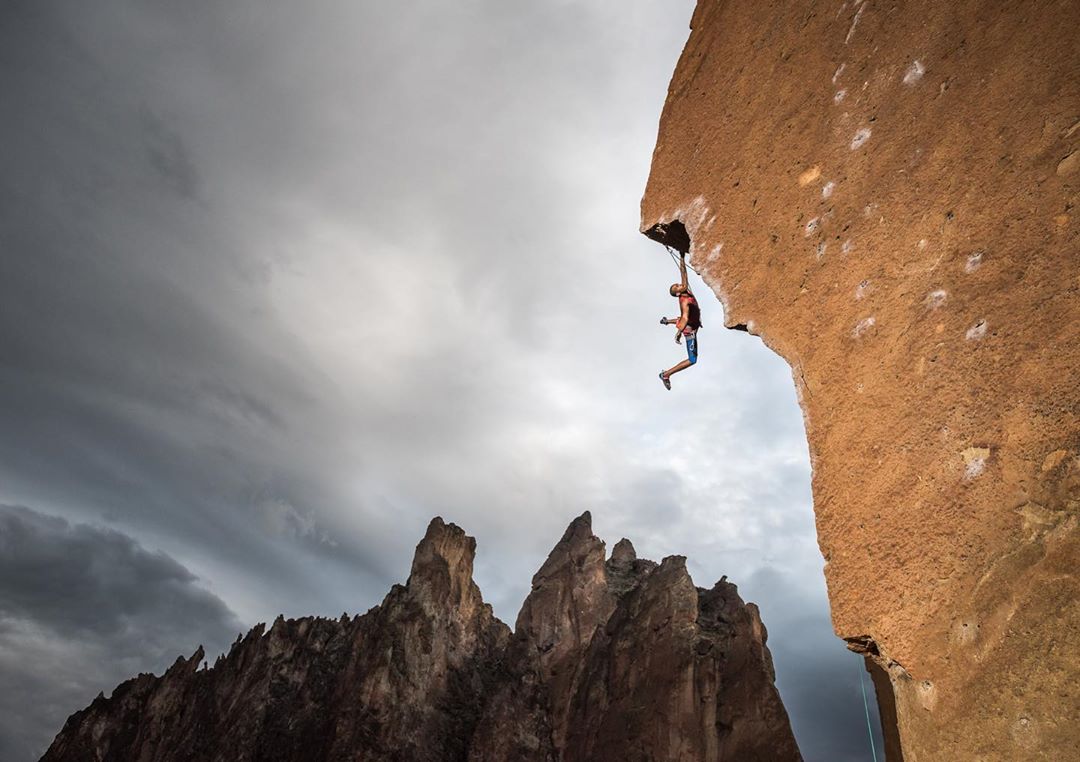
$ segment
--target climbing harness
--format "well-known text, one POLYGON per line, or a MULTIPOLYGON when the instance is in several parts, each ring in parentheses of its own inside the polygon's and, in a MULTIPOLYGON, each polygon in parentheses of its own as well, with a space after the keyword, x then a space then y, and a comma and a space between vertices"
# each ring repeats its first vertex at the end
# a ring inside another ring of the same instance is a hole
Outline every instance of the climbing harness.
POLYGON ((863 673, 864 672, 863 665, 859 665, 859 676, 860 686, 862 690, 862 694, 869 738, 873 762, 877 762, 876 753, 870 717, 863 673))

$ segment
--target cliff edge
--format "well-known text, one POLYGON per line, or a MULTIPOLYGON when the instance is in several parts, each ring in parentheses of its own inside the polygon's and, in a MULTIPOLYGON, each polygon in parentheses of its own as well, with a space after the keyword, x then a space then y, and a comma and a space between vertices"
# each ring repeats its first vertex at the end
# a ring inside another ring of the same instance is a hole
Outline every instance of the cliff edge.
POLYGON ((1075 573, 1080 551, 1080 384, 1080 2, 933 2, 700 0, 666 100, 642 211, 642 233, 690 254, 690 261, 724 305, 727 326, 758 335, 790 364, 805 418, 812 462, 815 511, 836 632, 870 660, 895 759, 1070 759, 1080 755, 1080 590, 1075 573))

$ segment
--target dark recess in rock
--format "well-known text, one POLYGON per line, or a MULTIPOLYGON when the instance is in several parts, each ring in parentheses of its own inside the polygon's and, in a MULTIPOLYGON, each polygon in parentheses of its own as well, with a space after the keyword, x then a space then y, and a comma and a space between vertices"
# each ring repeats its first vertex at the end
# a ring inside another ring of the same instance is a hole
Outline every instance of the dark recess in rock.
POLYGON ((658 223, 644 231, 645 235, 651 239, 685 254, 690 252, 691 240, 685 225, 677 219, 667 223, 658 223))

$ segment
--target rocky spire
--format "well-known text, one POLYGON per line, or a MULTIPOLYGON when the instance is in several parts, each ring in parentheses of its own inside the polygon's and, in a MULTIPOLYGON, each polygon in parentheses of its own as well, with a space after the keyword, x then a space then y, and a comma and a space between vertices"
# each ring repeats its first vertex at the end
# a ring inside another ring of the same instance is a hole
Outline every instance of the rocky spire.
POLYGON ((752 605, 743 605, 733 585, 722 581, 709 591, 695 589, 681 557, 669 557, 660 565, 638 558, 629 540, 619 541, 608 561, 587 512, 573 521, 536 575, 513 636, 493 615, 471 578, 476 542, 459 528, 436 517, 418 545, 407 584, 394 586, 380 605, 359 617, 277 619, 269 630, 259 624, 210 669, 199 669, 204 653, 181 659, 161 677, 140 675, 71 717, 45 756, 45 762, 94 758, 154 759, 169 762, 191 759, 345 760, 439 762, 621 762, 644 759, 709 762, 800 759, 774 685, 764 629, 752 605))
POLYGON ((521 609, 517 621, 516 636, 528 644, 528 655, 533 664, 538 682, 546 688, 554 747, 561 750, 566 732, 566 716, 584 651, 597 628, 607 621, 615 605, 614 596, 609 592, 606 577, 604 543, 591 532, 591 513, 587 511, 572 521, 532 581, 532 588, 521 609))
POLYGON ((636 551, 630 540, 626 538, 622 538, 614 547, 610 559, 612 563, 624 564, 628 564, 637 559, 636 551))
POLYGON ((470 612, 482 603, 481 593, 472 579, 476 542, 454 523, 446 524, 441 517, 435 517, 429 524, 425 535, 416 548, 409 578, 406 585, 410 592, 432 605, 458 607, 470 612))
POLYGON ((545 665, 556 663, 566 654, 574 651, 590 639, 595 628, 606 620, 613 606, 606 585, 604 543, 591 532, 591 514, 587 511, 572 522, 532 580, 532 588, 519 613, 516 632, 528 638, 535 646, 545 665))
POLYGON ((656 567, 655 562, 637 558, 636 552, 630 540, 623 538, 616 544, 606 565, 606 569, 609 591, 618 598, 636 586, 646 574, 656 567))

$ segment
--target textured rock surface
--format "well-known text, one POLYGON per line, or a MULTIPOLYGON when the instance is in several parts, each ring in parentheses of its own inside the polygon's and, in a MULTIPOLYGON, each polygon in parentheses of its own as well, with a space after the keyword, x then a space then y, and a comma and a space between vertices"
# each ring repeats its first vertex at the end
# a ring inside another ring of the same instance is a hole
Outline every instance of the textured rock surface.
POLYGON ((355 618, 277 620, 266 635, 260 624, 209 670, 200 669, 202 650, 188 660, 181 659, 160 678, 144 674, 119 686, 109 699, 102 697, 71 717, 43 759, 48 760, 337 760, 462 760, 482 709, 482 695, 492 686, 494 667, 510 636, 509 629, 495 618, 471 578, 475 541, 459 528, 435 518, 417 549, 408 584, 394 587, 379 607, 355 618))
POLYGON ((700 0, 666 101, 642 212, 642 231, 691 253, 691 262, 725 305, 726 324, 755 333, 790 363, 804 410, 813 468, 815 510, 836 630, 889 676, 874 683, 895 693, 895 719, 906 759, 1080 759, 1080 588, 1076 576, 1080 472, 1080 2, 1013 2, 700 0))
POLYGON ((588 513, 573 522, 536 577, 519 617, 512 647, 511 672, 477 734, 471 757, 472 762, 506 760, 564 760, 568 762, 622 762, 714 760, 801 760, 785 711, 774 686, 773 667, 755 605, 742 603, 734 586, 722 580, 709 592, 694 587, 681 557, 669 557, 661 564, 637 558, 629 540, 619 541, 606 562, 603 543, 592 535, 588 513))
POLYGON ((689 760, 718 759, 760 762, 801 758, 790 732, 776 732, 788 728, 788 719, 773 685, 774 673, 757 607, 742 603, 734 585, 722 580, 710 591, 695 589, 681 557, 668 557, 625 594, 607 624, 590 642, 567 726, 566 759, 581 762, 592 760, 689 760))
POLYGON ((743 604, 734 586, 722 580, 710 592, 694 588, 680 557, 667 558, 661 565, 638 559, 625 539, 607 561, 587 513, 573 522, 536 576, 513 635, 494 617, 471 578, 475 542, 457 527, 435 519, 417 550, 408 584, 395 587, 379 607, 355 618, 278 620, 268 633, 257 626, 211 669, 201 669, 202 651, 179 661, 163 676, 140 675, 71 717, 44 760, 470 760, 477 762, 580 760, 642 761, 799 760, 799 754, 777 693, 763 627, 753 604, 743 604))

